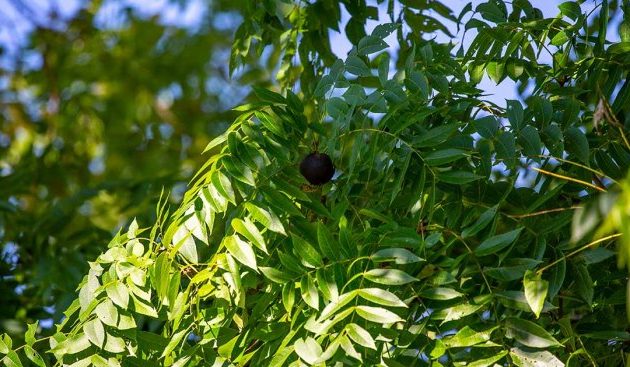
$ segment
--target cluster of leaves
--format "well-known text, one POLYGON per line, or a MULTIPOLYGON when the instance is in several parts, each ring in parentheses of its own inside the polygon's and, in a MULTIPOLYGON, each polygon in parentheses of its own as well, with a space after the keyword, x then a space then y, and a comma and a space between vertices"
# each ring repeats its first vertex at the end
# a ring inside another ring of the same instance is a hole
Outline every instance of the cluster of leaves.
MULTIPOLYGON (((231 44, 230 37, 237 25, 241 3, 233 1, 213 1, 207 11, 233 21, 232 26, 205 22, 192 30, 164 24, 157 18, 147 18, 132 10, 111 13, 111 2, 89 1, 67 20, 55 18, 47 28, 47 19, 38 19, 36 28, 14 54, 1 54, 0 81, 0 215, 0 330, 16 336, 24 333, 26 321, 51 318, 59 322, 63 310, 75 299, 75 289, 88 269, 87 260, 98 256, 117 229, 134 216, 145 222, 155 221, 152 210, 163 187, 174 191, 171 202, 178 203, 186 183, 205 159, 200 154, 207 142, 225 129, 236 115, 230 108, 247 96, 248 90, 237 82, 238 78, 228 81, 226 64, 231 44), (103 24, 108 15, 117 20, 115 29, 103 24)), ((252 63, 248 69, 262 71, 264 67, 252 63)), ((261 78, 248 77, 246 83, 258 82, 261 78)))
MULTIPOLYGON (((508 363, 521 366, 621 365, 625 359, 628 321, 624 316, 626 272, 617 268, 607 247, 618 234, 593 240, 594 226, 582 226, 584 204, 626 175, 630 161, 627 139, 627 70, 618 65, 630 56, 625 41, 610 46, 606 41, 607 26, 600 27, 598 37, 589 36, 588 20, 576 2, 560 5, 561 17, 546 19, 526 1, 513 1, 511 14, 501 0, 479 4, 474 11, 490 23, 467 21, 479 30, 470 47, 455 58, 453 45, 424 40, 412 26, 423 20, 420 1, 402 1, 401 21, 411 22, 409 33, 399 23, 383 24, 358 39, 345 60, 335 59, 326 74, 304 89, 302 99, 288 89, 284 94, 255 88, 258 101, 235 108, 241 114, 224 134, 210 142, 206 150, 214 153, 196 174, 181 204, 172 214, 163 200, 158 207, 156 224, 142 231, 134 220, 126 233, 119 233, 91 266, 55 335, 47 339, 56 362, 71 365, 292 365, 429 365, 484 366, 508 363), (526 104, 510 99, 505 109, 484 100, 477 84, 484 71, 494 79, 533 80, 538 88, 526 104), (321 188, 310 189, 297 170, 300 159, 309 152, 314 142, 334 159, 338 177, 321 188), (530 52, 534 46, 563 55, 567 58, 549 68, 530 52), (399 49, 394 63, 385 39, 396 31, 399 49), (616 68, 603 83, 596 64, 616 68), (579 45, 593 46, 590 54, 577 57, 579 45)), ((4 335, 5 363, 21 363, 4 335)), ((258 40, 265 41, 266 28, 251 27, 258 40)), ((603 2, 599 23, 608 18, 608 2, 603 2)), ((315 5, 294 5, 296 14, 315 5)), ((250 21, 261 22, 267 16, 262 12, 250 21)))

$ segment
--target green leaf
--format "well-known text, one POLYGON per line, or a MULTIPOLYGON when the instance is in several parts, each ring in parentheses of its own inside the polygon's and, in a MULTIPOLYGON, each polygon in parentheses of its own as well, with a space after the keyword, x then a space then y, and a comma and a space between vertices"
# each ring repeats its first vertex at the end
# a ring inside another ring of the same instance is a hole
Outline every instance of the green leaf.
POLYGON ((418 280, 405 272, 400 270, 394 269, 373 269, 368 271, 363 274, 365 278, 375 283, 387 285, 401 285, 416 281, 418 280))
POLYGON ((57 354, 65 355, 68 354, 75 354, 83 351, 91 346, 91 344, 84 332, 76 335, 69 337, 62 342, 56 345, 51 351, 57 354))
MULTIPOLYGON (((185 229, 197 239, 207 244, 207 230, 202 212, 196 211, 194 205, 191 205, 185 214, 184 219, 185 217, 184 225, 185 229)), ((187 234, 185 230, 182 232, 187 234)))
POLYGON ((562 14, 568 17, 573 20, 577 20, 580 17, 581 13, 582 15, 580 6, 577 2, 571 1, 566 1, 568 2, 561 3, 558 7, 561 13, 562 14))
POLYGON ((482 213, 475 223, 468 227, 462 231, 462 238, 470 237, 475 235, 485 228, 495 218, 498 207, 499 206, 495 205, 482 213))
POLYGON ((340 340, 340 345, 346 354, 347 355, 358 360, 362 362, 362 359, 361 354, 358 353, 351 342, 347 336, 344 335, 340 337, 336 340, 340 340))
POLYGON ((370 349, 376 350, 376 345, 374 340, 368 331, 364 329, 358 325, 354 323, 350 323, 346 325, 345 330, 349 337, 355 342, 360 345, 370 349))
POLYGON ((564 139, 561 128, 556 123, 552 123, 544 129, 542 134, 542 138, 546 146, 549 150, 552 155, 558 157, 562 157, 564 149, 564 139))
POLYGON ((407 100, 407 95, 400 84, 394 79, 388 81, 384 87, 383 95, 388 102, 392 105, 400 104, 407 100))
POLYGON ((466 151, 460 149, 451 148, 447 149, 436 151, 429 154, 424 158, 425 163, 430 166, 438 166, 453 162, 458 160, 467 156, 466 151))
POLYGON ((105 339, 105 330, 100 320, 97 318, 87 322, 83 326, 83 330, 86 335, 91 343, 102 349, 104 345, 105 339))
POLYGON ((265 241, 262 235, 254 223, 253 223, 246 217, 244 221, 238 218, 232 218, 231 224, 235 231, 247 239, 258 248, 264 252, 268 253, 266 246, 265 241))
POLYGON ((360 106, 364 104, 367 96, 364 88, 358 85, 353 84, 344 92, 343 96, 347 103, 350 105, 360 106))
POLYGON ((512 168, 516 160, 516 141, 514 136, 511 132, 505 131, 498 135, 495 145, 497 159, 503 160, 508 168, 512 168))
POLYGON ((363 60, 356 56, 349 56, 345 63, 345 67, 348 72, 354 75, 361 76, 371 76, 371 71, 363 60))
POLYGON ((334 97, 329 99, 326 103, 326 108, 329 115, 334 118, 339 119, 345 119, 350 109, 350 107, 345 101, 338 97, 334 97))
POLYGON ((476 130, 482 137, 490 139, 495 136, 499 128, 499 123, 494 116, 486 116, 481 118, 474 121, 473 125, 476 130))
POLYGON ((384 306, 393 307, 409 307, 394 294, 386 290, 378 288, 364 288, 358 290, 358 295, 367 300, 384 306))
POLYGON ((260 100, 269 102, 282 104, 286 104, 286 100, 281 94, 271 91, 267 89, 258 87, 256 86, 252 86, 253 90, 256 95, 260 100))
POLYGON ((559 31, 551 40, 551 44, 555 46, 561 46, 567 42, 569 41, 569 37, 567 35, 564 31, 559 31))
POLYGON ((156 290, 157 291, 158 299, 162 300, 166 296, 168 288, 169 281, 170 267, 170 261, 167 255, 167 252, 162 252, 155 261, 154 265, 150 268, 151 282, 156 290))
POLYGON ((266 200, 269 204, 273 206, 279 210, 279 212, 284 213, 288 215, 292 215, 296 216, 303 217, 302 212, 297 208, 292 200, 288 198, 286 194, 278 191, 274 188, 268 188, 266 187, 262 189, 266 200))
POLYGON ((7 352, 7 354, 0 362, 4 362, 2 363, 7 367, 21 367, 23 366, 20 359, 18 355, 15 351, 11 350, 7 352))
POLYGON ((513 243, 519 235, 522 229, 523 228, 518 228, 518 229, 505 233, 491 237, 483 241, 474 251, 477 256, 486 256, 500 251, 513 243))
POLYGON ((302 238, 296 235, 292 235, 292 239, 293 247, 295 254, 302 260, 303 264, 309 267, 314 268, 322 267, 323 263, 321 256, 318 252, 309 242, 302 238))
POLYGON ((505 62, 496 62, 492 61, 494 62, 489 62, 486 67, 486 71, 491 80, 492 80, 497 84, 501 83, 505 75, 505 66, 506 66, 505 62))
POLYGON ((341 259, 337 245, 332 238, 326 226, 323 223, 319 222, 317 224, 317 235, 319 247, 321 251, 324 256, 331 260, 337 260, 341 259))
MULTIPOLYGON (((398 196, 401 190, 404 181, 407 174, 410 161, 411 163, 412 152, 408 151, 405 155, 404 162, 398 175, 391 191, 391 197, 390 195, 389 205, 391 205, 398 196)), ((363 208, 359 212, 360 214, 368 216, 377 219, 386 223, 391 222, 392 219, 379 213, 375 212, 375 211, 363 208)), ((424 169, 420 176, 424 178, 424 169)))
POLYGON ((602 150, 596 150, 594 156, 596 164, 605 175, 614 178, 618 178, 623 177, 625 172, 622 172, 616 163, 610 155, 606 151, 602 150))
POLYGON ((497 362, 504 358, 507 354, 509 352, 505 351, 500 351, 502 352, 499 352, 495 355, 487 358, 479 359, 471 362, 466 365, 466 367, 484 367, 493 366, 497 365, 496 361, 497 362))
POLYGON ((443 341, 446 347, 451 348, 469 347, 489 341, 492 333, 499 326, 492 326, 483 330, 475 330, 469 326, 465 326, 454 335, 446 338, 443 341))
POLYGON ((525 70, 525 63, 524 61, 512 58, 508 58, 506 65, 506 68, 508 75, 511 79, 516 80, 523 75, 523 74, 525 70))
POLYGON ((540 351, 530 350, 526 348, 521 348, 515 347, 510 349, 510 356, 515 365, 521 367, 537 367, 541 366, 550 367, 565 367, 565 364, 548 351, 540 351))
POLYGON ((306 275, 302 277, 300 284, 301 295, 304 301, 311 307, 317 310, 319 309, 319 295, 317 287, 316 288, 315 283, 310 275, 306 275))
POLYGON ((526 271, 530 270, 542 262, 537 260, 524 258, 513 258, 501 264, 504 266, 496 267, 484 267, 484 273, 493 278, 504 282, 522 279, 526 271))
POLYGON ((110 334, 107 334, 106 341, 104 346, 103 349, 111 353, 121 353, 125 351, 125 344, 124 339, 121 338, 110 334))
POLYGON ((162 352, 161 357, 162 358, 163 358, 170 355, 181 342, 183 338, 189 334, 189 329, 185 328, 187 329, 180 330, 173 334, 170 340, 167 345, 162 352))
POLYGON ((495 23, 501 23, 507 21, 507 16, 503 10, 498 6, 496 2, 488 1, 489 2, 482 3, 477 6, 476 11, 479 12, 484 19, 491 21, 495 23))
POLYGON ((323 320, 328 318, 333 315, 342 308, 350 302, 355 299, 358 294, 358 290, 354 290, 349 292, 342 294, 337 299, 330 302, 322 311, 319 317, 319 320, 323 320))
POLYGON ((622 42, 620 43, 629 43, 630 39, 630 19, 624 19, 619 26, 619 32, 620 38, 622 42))
POLYGON ((536 96, 531 98, 529 105, 533 112, 535 119, 538 124, 537 126, 548 126, 553 118, 553 107, 550 101, 546 98, 536 96))
MULTIPOLYGON (((137 326, 134 318, 129 311, 121 311, 118 315, 118 322, 116 326, 116 328, 120 330, 124 330, 135 329, 137 326)), ((140 312, 136 308, 136 312, 140 312)), ((154 317, 158 317, 156 316, 151 316, 154 317)), ((137 302, 134 302, 135 303, 137 304, 137 302)), ((134 300, 135 301, 135 297, 134 300)))
MULTIPOLYGON (((259 111, 255 111, 255 115, 257 118, 265 128, 277 136, 282 138, 286 137, 286 133, 280 120, 281 119, 273 119, 269 114, 259 111)), ((233 154, 237 152, 232 152, 233 154)))
POLYGON ((310 337, 305 338, 307 339, 298 339, 294 344, 295 351, 298 356, 303 360, 310 365, 312 365, 316 363, 323 352, 321 347, 316 340, 310 337))
POLYGON ((383 308, 378 307, 364 306, 356 306, 355 309, 356 313, 361 317, 369 321, 384 324, 389 324, 397 322, 403 322, 404 320, 394 313, 383 308))
POLYGON ((524 37, 525 37, 525 32, 521 31, 517 32, 515 32, 511 37, 508 47, 506 49, 505 53, 505 57, 510 57, 514 55, 516 50, 519 49, 520 46, 524 37))
POLYGON ((430 90, 427 78, 424 73, 416 70, 412 70, 409 74, 407 81, 407 85, 413 93, 420 92, 420 96, 422 100, 426 100, 428 98, 430 90))
POLYGON ((543 309, 548 290, 549 283, 545 280, 541 279, 541 275, 534 271, 528 270, 524 276, 523 281, 526 299, 532 311, 536 316, 538 318, 543 309))
POLYGON ((236 199, 234 191, 231 182, 228 177, 218 170, 216 170, 212 175, 211 179, 214 186, 220 194, 221 193, 230 203, 236 204, 236 199))
POLYGON ((109 299, 100 303, 95 309, 95 313, 101 322, 109 326, 117 327, 118 322, 119 318, 119 314, 117 309, 109 299))
MULTIPOLYGON (((202 189, 201 198, 205 210, 209 212, 216 212, 221 213, 226 211, 228 207, 228 202, 227 198, 219 193, 218 188, 211 184, 202 189)), ((181 236, 182 234, 178 234, 181 236)))
POLYGON ((385 86, 385 85, 389 79, 389 71, 390 61, 391 59, 389 54, 387 53, 383 53, 380 57, 379 55, 380 60, 378 68, 378 75, 381 86, 385 86))
POLYGON ((463 294, 451 288, 445 288, 440 287, 436 288, 432 288, 423 290, 419 293, 421 297, 434 300, 449 300, 461 297, 463 296, 463 294))
POLYGON ((373 30, 371 34, 373 36, 383 39, 400 27, 400 24, 396 23, 381 23, 383 24, 378 24, 373 30))
POLYGON ((284 227, 277 216, 271 211, 258 207, 252 203, 248 202, 244 204, 244 205, 248 212, 249 212, 253 219, 257 221, 261 224, 266 228, 274 232, 282 234, 286 236, 286 233, 284 227))
POLYGON ((34 323, 28 324, 27 329, 27 330, 24 337, 25 339, 26 344, 32 346, 36 341, 36 335, 35 337, 38 327, 39 320, 34 323))
POLYGON ((560 262, 559 262, 549 270, 550 276, 549 275, 548 298, 551 300, 556 296, 562 287, 565 278, 566 272, 566 261, 563 257, 560 262))
POLYGON ((128 308, 129 296, 129 292, 126 286, 120 281, 117 281, 107 286, 105 290, 108 296, 112 301, 115 304, 124 309, 128 308))
POLYGON ((329 75, 324 75, 319 81, 313 93, 314 97, 323 97, 330 89, 333 86, 334 82, 333 78, 329 75))
MULTIPOLYGON (((520 291, 503 291, 495 293, 500 303, 506 307, 513 309, 518 310, 529 312, 532 311, 526 299, 524 292, 520 291)), ((544 306, 542 311, 546 312, 557 308, 548 302, 544 301, 544 306)))
POLYGON ((317 283, 325 300, 330 302, 336 300, 339 296, 337 284, 328 270, 324 268, 321 268, 316 271, 316 275, 317 283))
POLYGON ((594 283, 591 277, 587 267, 585 264, 580 262, 580 263, 575 264, 574 268, 575 272, 575 281, 577 289, 577 294, 590 306, 592 305, 594 293, 594 283))
POLYGON ((511 125, 515 131, 517 131, 524 127, 524 111, 522 106, 520 102, 516 100, 507 100, 507 107, 506 111, 508 119, 511 125))
MULTIPOLYGON (((478 83, 482 80, 486 67, 485 63, 471 63, 468 69, 471 81, 478 83)), ((475 19, 471 19, 471 21, 473 20, 475 19)))
POLYGON ((590 153, 588 140, 583 132, 579 128, 575 127, 569 127, 565 132, 564 137, 565 147, 568 153, 572 156, 578 159, 579 161, 588 165, 590 153))
POLYGON ((533 126, 527 125, 520 130, 519 137, 519 143, 523 148, 523 152, 527 155, 531 157, 535 157, 539 155, 541 150, 542 146, 541 140, 538 131, 533 126))
POLYGON ((582 256, 584 259, 586 264, 589 265, 599 263, 615 255, 615 252, 602 247, 599 247, 592 250, 583 251, 582 256))
POLYGON ((222 144, 227 140, 227 133, 224 133, 211 140, 205 148, 203 152, 204 153, 213 149, 213 148, 222 144))
POLYGON ((371 257, 373 261, 378 262, 383 262, 390 261, 394 260, 396 264, 408 264, 425 261, 424 260, 405 248, 387 248, 376 251, 371 257))
POLYGON ((454 171, 450 171, 440 172, 438 175, 438 179, 443 182, 458 185, 463 185, 477 180, 483 177, 474 174, 474 173, 467 171, 462 171, 460 170, 454 171))
POLYGON ((1 334, 0 337, 0 354, 7 354, 11 349, 11 338, 6 334, 1 334), (6 339, 9 342, 5 342, 5 337, 6 339))
POLYGON ((299 113, 303 113, 304 111, 304 105, 301 99, 294 93, 291 90, 287 90, 286 95, 287 101, 290 108, 295 111, 299 113))
POLYGON ((30 345, 24 345, 24 351, 27 358, 36 365, 40 367, 46 367, 46 364, 44 360, 38 352, 33 349, 30 345))
POLYGON ((484 303, 477 304, 465 303, 463 304, 459 304, 449 308, 443 310, 439 313, 432 315, 437 319, 441 319, 445 322, 457 320, 470 315, 477 312, 484 307, 484 303))
POLYGON ((231 158, 231 156, 224 156, 221 160, 223 165, 229 174, 237 180, 248 185, 252 187, 256 187, 256 182, 252 170, 239 161, 236 160, 236 158, 231 158))
POLYGON ((295 299, 295 292, 294 288, 295 288, 294 284, 292 282, 288 282, 283 286, 282 293, 282 302, 284 307, 286 311, 290 313, 293 307, 295 299))
POLYGON ((235 257, 239 262, 247 266, 257 272, 257 263, 255 254, 252 248, 248 243, 244 241, 237 235, 233 235, 224 238, 223 243, 231 255, 235 257))
POLYGON ((458 129, 459 125, 458 123, 451 123, 449 124, 445 124, 431 129, 425 133, 418 137, 418 139, 413 141, 413 146, 421 148, 426 147, 432 147, 444 142, 458 129))
POLYGON ((374 36, 364 36, 359 42, 357 47, 357 51, 359 55, 367 55, 378 52, 382 50, 387 48, 389 46, 381 38, 374 36))
POLYGON ((277 269, 270 267, 261 267, 263 266, 257 268, 263 273, 263 275, 275 283, 284 284, 290 280, 292 279, 290 275, 283 272, 277 269))
POLYGON ((477 141, 476 145, 476 149, 479 155, 479 161, 478 165, 479 169, 478 173, 485 177, 489 177, 492 172, 493 159, 492 154, 492 144, 488 139, 482 138, 477 141))
MULTIPOLYGON (((103 367, 120 366, 120 364, 116 364, 117 360, 113 358, 111 358, 108 360, 98 355, 93 355, 90 357, 90 361, 94 367, 103 367)), ((139 367, 133 364, 133 362, 129 365, 133 365, 134 367, 139 367)))
MULTIPOLYGON (((157 318, 158 316, 157 312, 151 303, 133 295, 132 297, 134 306, 134 312, 140 314, 148 316, 153 318, 157 318)), ((121 314, 121 322, 119 322, 118 328, 121 329, 121 324, 124 318, 121 314)), ((135 321, 132 323, 135 324, 135 321)))
POLYGON ((514 317, 506 318, 505 324, 506 330, 506 337, 514 339, 526 346, 534 348, 545 348, 562 346, 553 336, 542 327, 533 322, 514 317))

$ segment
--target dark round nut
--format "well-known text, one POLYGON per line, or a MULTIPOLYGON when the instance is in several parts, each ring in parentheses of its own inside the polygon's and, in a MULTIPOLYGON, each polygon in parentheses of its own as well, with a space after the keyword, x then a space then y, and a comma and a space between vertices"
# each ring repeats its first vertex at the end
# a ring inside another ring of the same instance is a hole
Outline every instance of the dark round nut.
POLYGON ((327 154, 313 152, 305 157, 300 164, 300 172, 311 185, 322 185, 330 181, 335 173, 335 169, 331 159, 327 154))

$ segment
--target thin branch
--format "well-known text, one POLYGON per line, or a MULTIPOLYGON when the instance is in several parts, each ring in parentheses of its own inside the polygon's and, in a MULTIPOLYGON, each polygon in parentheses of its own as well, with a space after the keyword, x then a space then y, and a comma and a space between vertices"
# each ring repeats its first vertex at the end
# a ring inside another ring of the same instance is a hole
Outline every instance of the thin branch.
POLYGON ((606 192, 606 190, 598 186, 588 182, 567 176, 548 171, 534 167, 530 167, 534 170, 547 175, 554 177, 563 179, 569 181, 575 182, 592 188, 597 190, 601 192, 606 192))
POLYGON ((559 208, 549 209, 536 212, 518 215, 508 215, 509 217, 518 219, 530 217, 547 214, 551 213, 564 211, 569 210, 573 210, 578 209, 583 207, 579 206, 570 206, 572 207, 559 208))
POLYGON ((589 243, 575 250, 567 255, 562 257, 543 267, 536 272, 539 274, 541 274, 546 270, 552 267, 558 263, 562 261, 579 253, 580 252, 600 243, 603 242, 620 237, 623 233, 618 233, 616 234, 610 235, 596 240, 589 243))

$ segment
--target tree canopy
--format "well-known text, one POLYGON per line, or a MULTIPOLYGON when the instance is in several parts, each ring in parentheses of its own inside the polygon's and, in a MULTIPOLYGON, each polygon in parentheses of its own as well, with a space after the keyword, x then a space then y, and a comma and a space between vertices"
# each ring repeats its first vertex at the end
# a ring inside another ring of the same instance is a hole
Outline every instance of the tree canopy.
POLYGON ((193 33, 129 15, 122 29, 102 30, 93 24, 97 3, 84 7, 64 30, 37 29, 28 46, 42 57, 41 67, 20 66, 7 73, 11 87, 3 92, 3 126, 9 126, 8 171, 2 178, 3 241, 17 247, 20 261, 7 263, 10 281, 1 283, 16 309, 1 316, 29 322, 42 318, 41 307, 54 303, 63 315, 52 330, 31 323, 23 335, 14 332, 0 337, 2 362, 19 366, 29 360, 38 365, 293 366, 312 365, 447 366, 618 366, 626 364, 628 343, 627 291, 630 238, 624 231, 629 221, 630 111, 630 4, 604 0, 589 6, 573 0, 558 5, 558 14, 545 14, 527 0, 475 2, 454 13, 444 1, 272 1, 218 3, 208 12, 229 10, 243 19, 234 30, 205 24, 193 33), (300 161, 314 150, 331 156, 336 172, 331 182, 312 187, 299 172, 300 161), (238 87, 252 87, 241 94, 244 102, 227 112, 221 103, 224 83, 208 83, 224 71, 238 87), (497 104, 480 85, 486 77, 497 84, 509 79, 518 84, 519 97, 497 104), (353 45, 350 51, 338 59, 331 37, 341 31, 353 45), (82 278, 77 293, 59 291, 77 275, 62 270, 75 261, 82 278), (167 193, 173 182, 189 180, 181 201, 167 193), (110 238, 122 217, 130 223, 110 238), (23 283, 27 298, 14 289, 23 283))

